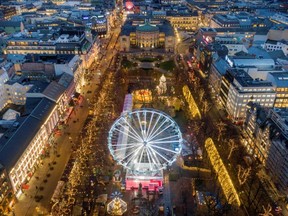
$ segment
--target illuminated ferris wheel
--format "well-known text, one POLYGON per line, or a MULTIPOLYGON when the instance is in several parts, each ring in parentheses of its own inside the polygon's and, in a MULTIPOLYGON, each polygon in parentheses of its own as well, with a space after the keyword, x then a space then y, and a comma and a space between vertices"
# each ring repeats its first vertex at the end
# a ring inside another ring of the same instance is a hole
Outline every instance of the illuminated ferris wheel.
POLYGON ((108 141, 108 147, 114 159, 120 164, 136 173, 151 172, 156 172, 169 166, 174 162, 181 151, 182 135, 176 122, 171 117, 164 113, 157 110, 149 109, 142 109, 129 112, 122 115, 114 122, 109 132, 108 141))

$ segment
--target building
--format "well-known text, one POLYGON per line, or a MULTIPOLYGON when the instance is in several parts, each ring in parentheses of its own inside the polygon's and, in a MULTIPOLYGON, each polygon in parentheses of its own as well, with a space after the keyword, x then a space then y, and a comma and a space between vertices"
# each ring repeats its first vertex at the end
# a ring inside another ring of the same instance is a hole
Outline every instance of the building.
POLYGON ((288 41, 288 26, 283 24, 279 24, 274 26, 269 30, 268 35, 267 34, 268 39, 275 41, 288 41))
POLYGON ((4 84, 8 81, 9 78, 8 75, 7 71, 5 69, 1 69, 0 72, 0 110, 2 110, 8 103, 7 96, 7 92, 4 84))
POLYGON ((4 168, 5 168, 12 186, 14 194, 19 197, 22 192, 22 188, 27 187, 26 184, 29 180, 40 163, 41 161, 41 157, 47 147, 49 137, 51 134, 59 119, 55 103, 47 98, 30 98, 26 103, 26 110, 27 114, 22 115, 22 117, 17 118, 14 124, 4 132, 0 139, 1 146, 0 151, 0 162, 4 168), (37 103, 37 105, 29 108, 28 106, 37 103), (15 143, 17 143, 17 148, 15 148, 15 143))
POLYGON ((279 24, 283 24, 288 25, 288 15, 284 13, 275 13, 274 15, 270 17, 270 21, 271 20, 276 23, 279 24))
POLYGON ((174 4, 178 5, 182 3, 182 0, 161 0, 160 3, 163 4, 171 5, 174 4))
POLYGON ((263 44, 265 50, 269 51, 273 51, 282 50, 285 55, 287 56, 288 54, 288 41, 279 41, 267 40, 264 44, 264 46, 263 44))
POLYGON ((168 11, 166 15, 166 19, 170 21, 172 26, 177 29, 190 30, 194 30, 198 29, 199 19, 198 12, 196 11, 190 11, 186 13, 176 13, 172 11, 168 11))
POLYGON ((16 9, 15 7, 11 6, 12 7, 8 6, 0 5, 0 20, 5 19, 3 20, 8 20, 13 16, 17 14, 16 9))
POLYGON ((229 56, 233 56, 237 53, 242 51, 243 52, 248 52, 246 48, 241 39, 236 37, 230 36, 225 36, 219 37, 221 36, 216 36, 215 38, 215 42, 220 43, 218 44, 224 45, 226 46, 228 50, 228 54, 229 56))
POLYGON ((268 81, 272 82, 273 85, 276 91, 276 96, 274 104, 275 109, 276 108, 288 108, 288 72, 286 71, 287 72, 270 73, 268 74, 267 79, 268 81))
POLYGON ((43 80, 41 81, 47 80, 51 80, 55 78, 55 68, 53 63, 47 62, 26 62, 22 63, 14 64, 14 73, 18 76, 22 76, 31 80, 43 80))
POLYGON ((203 43, 199 46, 198 45, 197 55, 196 57, 199 63, 198 66, 199 66, 199 70, 205 74, 207 77, 209 74, 210 70, 213 59, 213 56, 216 52, 219 57, 224 58, 227 56, 228 52, 228 50, 226 46, 216 43, 211 43, 207 44, 203 43))
POLYGON ((220 92, 221 88, 222 76, 223 78, 226 73, 226 71, 230 68, 228 64, 224 59, 219 57, 212 61, 212 63, 209 75, 208 78, 210 88, 211 87, 213 95, 216 96, 217 99, 219 99, 220 92))
POLYGON ((17 32, 23 31, 24 29, 24 27, 23 22, 17 21, 0 21, 0 30, 2 30, 7 34, 13 34, 17 32))
POLYGON ((287 120, 288 114, 286 109, 269 109, 261 107, 259 104, 254 103, 250 103, 248 107, 245 123, 243 129, 245 138, 245 144, 249 153, 265 167, 265 171, 262 171, 268 175, 262 175, 263 180, 267 180, 269 188, 266 188, 272 199, 276 200, 287 195, 288 171, 288 163, 287 159, 288 151, 288 127, 287 120))
POLYGON ((103 36, 107 35, 109 32, 109 22, 106 17, 105 14, 96 14, 98 15, 91 16, 91 29, 95 30, 98 34, 98 35, 103 36))
POLYGON ((263 56, 259 56, 257 59, 255 55, 251 54, 244 53, 242 52, 243 53, 238 53, 234 56, 227 56, 225 60, 226 60, 230 67, 235 68, 241 69, 245 71, 254 79, 266 80, 269 73, 274 73, 283 72, 283 68, 279 65, 276 65, 275 61, 269 56, 270 57, 264 58, 263 56))
POLYGON ((262 130, 260 133, 260 129, 264 123, 267 117, 268 113, 268 109, 264 109, 257 103, 249 102, 247 105, 246 115, 244 125, 243 123, 243 128, 245 133, 243 134, 245 138, 244 144, 249 155, 251 155, 262 163, 267 158, 267 154, 265 152, 266 146, 266 142, 267 136, 263 136, 262 139, 259 134, 263 135, 263 134, 262 130), (261 142, 264 138, 265 142, 261 142))
MULTIPOLYGON (((56 80, 51 82, 36 80, 31 80, 24 77, 15 75, 9 82, 13 81, 19 85, 30 88, 25 95, 25 105, 21 104, 23 108, 20 116, 16 116, 13 120, 4 118, 0 122, 0 163, 7 174, 12 191, 12 196, 14 193, 17 197, 22 193, 23 189, 29 187, 28 183, 31 177, 40 164, 43 157, 45 157, 46 149, 50 147, 51 141, 55 132, 59 130, 62 123, 65 123, 71 114, 75 103, 80 103, 81 97, 75 90, 74 77, 65 72, 54 78, 56 80), (14 147, 17 142, 17 148, 14 147)), ((9 198, 12 197, 10 193, 9 198)), ((5 185, 0 186, 4 187, 5 185)))
POLYGON ((273 86, 271 82, 266 81, 262 81, 258 79, 255 80, 244 71, 243 70, 231 69, 228 73, 233 74, 233 80, 229 86, 228 95, 227 93, 226 110, 232 121, 236 123, 243 123, 245 118, 246 112, 246 107, 249 101, 260 103, 259 104, 264 107, 273 107, 276 94, 273 86))
POLYGON ((79 56, 75 55, 72 59, 70 59, 63 64, 54 64, 55 72, 56 76, 63 75, 61 74, 66 73, 74 77, 74 79, 75 87, 76 91, 80 92, 80 90, 85 83, 84 73, 85 71, 82 64, 82 60, 79 56))
POLYGON ((69 27, 65 28, 64 27, 60 30, 55 32, 47 32, 42 34, 37 32, 22 32, 14 35, 7 40, 7 45, 4 51, 5 54, 43 54, 48 55, 63 54, 70 54, 79 55, 83 61, 84 68, 87 68, 97 59, 99 50, 99 41, 97 38, 96 34, 94 34, 90 31, 87 31, 83 28, 79 28, 74 29, 69 27))
POLYGON ((139 24, 139 21, 127 20, 121 29, 120 40, 120 51, 130 51, 131 48, 149 50, 157 48, 163 49, 167 52, 174 52, 175 45, 175 41, 174 32, 172 27, 169 22, 164 20, 160 21, 154 21, 154 23, 142 20, 142 24, 139 24))
POLYGON ((288 191, 288 163, 287 159, 288 153, 288 125, 287 121, 288 117, 288 113, 287 110, 279 110, 270 110, 269 114, 270 126, 270 130, 269 137, 271 137, 271 142, 266 161, 265 162, 265 166, 271 179, 274 183, 282 196, 287 195, 288 191))
POLYGON ((238 12, 240 13, 226 14, 215 14, 211 20, 210 27, 215 28, 245 28, 260 27, 264 27, 268 26, 268 27, 272 26, 271 22, 267 19, 267 20, 253 16, 246 12, 238 12))
POLYGON ((26 95, 27 91, 31 88, 31 85, 28 85, 17 82, 11 81, 13 80, 8 80, 8 74, 2 70, 2 74, 0 78, 0 83, 2 83, 0 87, 0 93, 1 97, 0 102, 0 110, 1 110, 6 106, 9 104, 22 105, 24 105, 26 101, 26 95))

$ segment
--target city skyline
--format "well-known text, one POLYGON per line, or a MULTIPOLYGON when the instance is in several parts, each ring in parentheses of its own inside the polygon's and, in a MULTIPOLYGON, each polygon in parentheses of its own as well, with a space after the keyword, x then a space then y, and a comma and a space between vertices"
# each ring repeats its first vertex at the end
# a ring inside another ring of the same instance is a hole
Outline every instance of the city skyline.
POLYGON ((0 1, 0 190, 0 215, 30 215, 156 215, 288 215, 288 5, 285 1, 255 0, 250 1, 222 0, 114 0, 68 1, 64 0, 0 1))

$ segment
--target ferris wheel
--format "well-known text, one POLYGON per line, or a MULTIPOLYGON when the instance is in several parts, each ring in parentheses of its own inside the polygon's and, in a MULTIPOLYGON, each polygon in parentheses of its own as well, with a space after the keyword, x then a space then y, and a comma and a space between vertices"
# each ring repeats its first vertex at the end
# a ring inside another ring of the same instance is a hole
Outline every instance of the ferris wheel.
POLYGON ((180 153, 182 148, 182 135, 176 122, 169 116, 161 111, 150 109, 142 109, 129 112, 123 114, 115 121, 110 129, 108 139, 108 145, 110 152, 115 160, 126 168, 131 170, 135 173, 152 172, 156 172, 166 168, 172 164, 180 153))

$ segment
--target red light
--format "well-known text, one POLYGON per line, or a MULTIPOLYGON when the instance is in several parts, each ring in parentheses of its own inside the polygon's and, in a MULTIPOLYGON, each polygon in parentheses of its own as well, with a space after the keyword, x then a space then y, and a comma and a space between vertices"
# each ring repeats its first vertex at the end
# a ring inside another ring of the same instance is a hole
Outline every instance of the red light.
POLYGON ((133 2, 129 1, 128 0, 125 4, 127 9, 130 10, 134 7, 134 6, 133 2))

